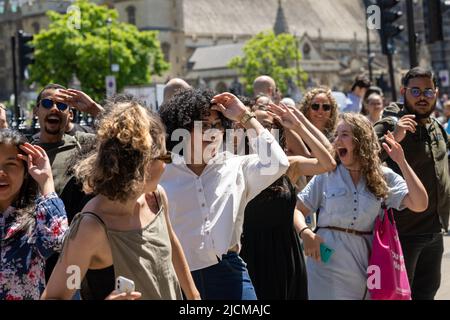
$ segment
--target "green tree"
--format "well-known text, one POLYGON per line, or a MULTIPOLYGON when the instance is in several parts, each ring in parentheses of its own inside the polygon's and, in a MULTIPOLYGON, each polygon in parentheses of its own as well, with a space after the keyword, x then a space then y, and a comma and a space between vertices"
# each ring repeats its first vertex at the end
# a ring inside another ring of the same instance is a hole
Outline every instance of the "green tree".
POLYGON ((136 85, 150 83, 152 74, 160 75, 169 68, 169 64, 165 62, 163 56, 157 36, 157 32, 149 31, 139 31, 134 25, 118 22, 118 11, 91 3, 86 0, 78 0, 73 5, 80 10, 71 10, 66 14, 60 14, 50 10, 47 14, 51 22, 48 29, 42 31, 34 37, 33 42, 35 49, 35 62, 30 68, 30 81, 43 86, 49 83, 57 83, 68 86, 75 75, 80 81, 81 89, 98 101, 103 100, 105 93, 105 76, 111 74, 109 63, 109 34, 111 38, 112 63, 120 66, 120 71, 115 73, 118 91, 127 85, 136 85), (81 13, 81 19, 77 23, 77 13, 81 13), (107 23, 109 17, 112 23, 107 23))
POLYGON ((296 64, 300 62, 302 56, 300 51, 298 50, 295 37, 289 34, 281 34, 277 36, 271 31, 269 32, 261 32, 248 41, 243 48, 244 56, 240 57, 236 57, 231 60, 228 66, 238 71, 240 75, 244 77, 247 92, 253 92, 252 85, 255 78, 261 75, 269 75, 275 80, 280 90, 286 95, 288 87, 288 80, 291 79, 299 88, 303 88, 307 78, 307 74, 302 70, 300 66, 296 67, 296 64))

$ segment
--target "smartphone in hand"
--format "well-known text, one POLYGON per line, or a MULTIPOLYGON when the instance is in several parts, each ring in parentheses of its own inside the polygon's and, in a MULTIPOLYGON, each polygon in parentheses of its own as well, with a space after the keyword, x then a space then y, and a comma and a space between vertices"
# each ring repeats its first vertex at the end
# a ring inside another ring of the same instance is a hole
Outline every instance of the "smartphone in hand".
POLYGON ((117 291, 120 293, 126 293, 130 294, 130 293, 135 291, 135 286, 134 281, 131 280, 121 276, 120 276, 116 278, 115 289, 117 291))
POLYGON ((320 249, 321 261, 324 263, 328 263, 329 261, 329 260, 335 251, 335 250, 327 246, 326 244, 322 243, 320 245, 320 249))

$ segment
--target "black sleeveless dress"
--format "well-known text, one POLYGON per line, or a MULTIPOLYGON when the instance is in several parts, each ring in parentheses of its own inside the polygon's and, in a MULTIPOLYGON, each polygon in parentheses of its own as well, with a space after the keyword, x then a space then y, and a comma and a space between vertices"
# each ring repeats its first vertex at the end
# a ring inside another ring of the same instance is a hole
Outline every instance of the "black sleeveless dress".
POLYGON ((248 203, 245 212, 242 240, 242 247, 240 255, 247 264, 248 270, 259 300, 307 300, 307 280, 305 262, 300 239, 294 228, 293 220, 296 201, 296 194, 295 189, 287 176, 283 176, 248 203))

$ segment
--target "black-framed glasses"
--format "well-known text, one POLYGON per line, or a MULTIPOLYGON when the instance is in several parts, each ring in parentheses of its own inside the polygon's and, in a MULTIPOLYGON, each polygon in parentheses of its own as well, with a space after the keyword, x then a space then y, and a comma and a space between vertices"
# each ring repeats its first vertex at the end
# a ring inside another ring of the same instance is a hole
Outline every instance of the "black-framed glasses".
POLYGON ((323 104, 315 103, 311 105, 311 109, 315 110, 313 111, 318 111, 320 107, 321 105, 323 109, 323 110, 327 112, 331 110, 332 106, 329 104, 323 104))
POLYGON ((158 160, 163 162, 167 164, 173 163, 172 162, 172 153, 170 152, 166 152, 165 154, 161 155, 153 160, 158 160))
POLYGON ((421 89, 417 87, 413 87, 411 88, 405 87, 405 89, 410 90, 412 96, 416 98, 419 98, 422 94, 425 98, 430 99, 434 98, 436 95, 436 89, 427 88, 422 91, 421 89))
POLYGON ((50 99, 42 99, 40 102, 40 103, 44 108, 49 109, 51 109, 55 103, 58 109, 58 110, 63 111, 67 110, 68 106, 67 104, 61 102, 57 102, 50 99))

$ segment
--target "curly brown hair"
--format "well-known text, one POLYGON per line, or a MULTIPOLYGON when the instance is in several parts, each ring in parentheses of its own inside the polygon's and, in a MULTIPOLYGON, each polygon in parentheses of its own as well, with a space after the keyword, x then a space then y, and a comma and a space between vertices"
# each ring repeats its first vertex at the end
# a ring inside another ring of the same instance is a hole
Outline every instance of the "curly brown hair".
MULTIPOLYGON (((349 113, 344 113, 339 115, 339 118, 350 126, 353 136, 353 141, 355 144, 355 151, 354 156, 360 163, 362 174, 365 177, 369 191, 379 198, 385 198, 388 193, 388 186, 383 174, 381 161, 378 155, 381 149, 377 136, 370 121, 363 114, 349 113)), ((337 163, 341 163, 339 157, 335 154, 335 159, 337 163)))
POLYGON ((310 120, 310 116, 309 114, 311 107, 312 102, 317 95, 321 94, 325 94, 330 102, 331 106, 332 106, 331 111, 330 117, 326 125, 325 132, 323 132, 328 138, 332 138, 336 127, 338 115, 338 105, 334 97, 333 97, 331 89, 324 87, 318 87, 310 90, 306 93, 300 104, 299 110, 310 120))
POLYGON ((152 113, 149 109, 145 108, 134 98, 127 96, 117 96, 105 106, 107 112, 100 121, 98 128, 96 148, 75 166, 75 175, 83 184, 83 190, 87 193, 101 194, 112 200, 123 202, 130 198, 139 194, 143 189, 143 182, 148 179, 147 166, 152 160, 166 152, 165 145, 165 129, 158 116, 152 113))

